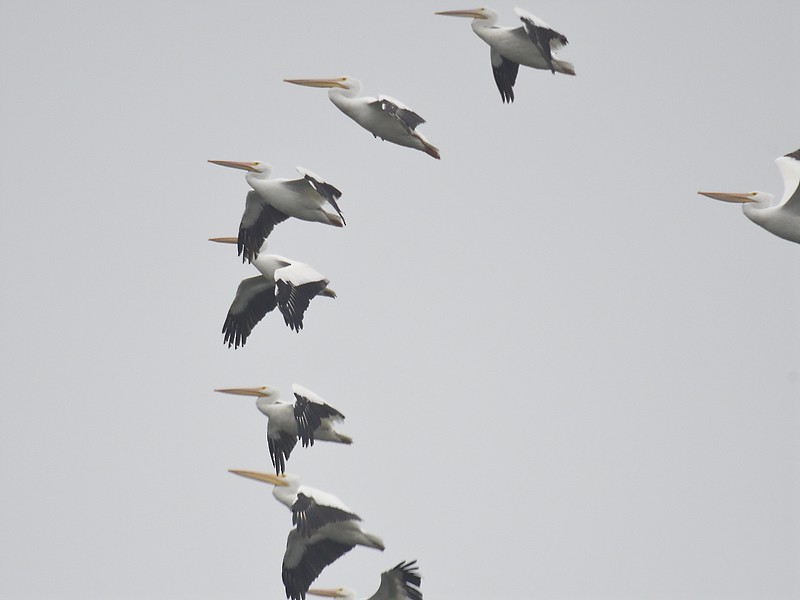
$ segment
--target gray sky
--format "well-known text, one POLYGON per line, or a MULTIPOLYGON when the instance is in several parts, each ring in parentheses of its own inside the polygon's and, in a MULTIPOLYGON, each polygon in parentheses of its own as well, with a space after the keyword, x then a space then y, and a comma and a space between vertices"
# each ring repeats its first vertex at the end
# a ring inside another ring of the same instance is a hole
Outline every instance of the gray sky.
MULTIPOLYGON (((546 0, 525 6, 571 39, 559 56, 575 63, 577 78, 521 68, 514 105, 503 105, 492 79, 488 49, 464 20, 433 16, 433 11, 472 7, 458 2, 353 3, 23 2, 0 3, 0 164, 4 410, 0 428, 0 594, 5 598, 283 598, 280 565, 291 517, 265 486, 227 474, 227 468, 270 470, 261 418, 252 401, 212 393, 214 387, 302 383, 345 413, 354 445, 296 449, 288 469, 345 500, 388 545, 384 554, 359 547, 323 572, 316 584, 374 593, 381 570, 417 557, 428 600, 524 597, 547 599, 792 599, 800 597, 800 277, 800 249, 750 223, 737 207, 696 196, 696 190, 782 190, 773 159, 800 147, 800 90, 794 62, 800 7, 796 2, 643 2, 563 3, 546 0), (256 273, 207 236, 236 234, 247 186, 241 173, 207 164, 209 158, 268 161, 283 178, 301 164, 341 188, 346 229, 287 221, 270 236, 272 251, 309 263, 329 277, 339 299, 313 301, 300 335, 269 314, 240 351, 224 348, 220 328, 239 281, 256 273), (442 161, 374 139, 330 105, 325 92, 283 84, 282 78, 345 75, 362 79, 367 95, 394 95, 428 120, 420 129, 442 152, 442 161)), ((516 23, 512 2, 494 2, 505 26, 516 23)))

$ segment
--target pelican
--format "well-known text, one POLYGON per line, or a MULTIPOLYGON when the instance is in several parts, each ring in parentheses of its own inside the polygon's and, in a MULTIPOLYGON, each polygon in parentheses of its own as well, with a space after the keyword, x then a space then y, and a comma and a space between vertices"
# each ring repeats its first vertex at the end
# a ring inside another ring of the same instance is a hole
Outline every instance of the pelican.
POLYGON ((222 393, 257 397, 256 408, 268 418, 266 434, 270 457, 277 474, 285 472, 285 463, 300 438, 303 447, 313 446, 316 439, 320 440, 348 444, 352 444, 352 439, 334 430, 333 424, 344 420, 344 415, 329 405, 320 397, 309 390, 297 384, 292 384, 292 389, 295 399, 293 403, 279 400, 280 393, 275 387, 267 386, 244 388, 226 388, 214 390, 222 393))
MULTIPOLYGON (((223 326, 224 343, 235 348, 245 345, 247 339, 255 325, 269 312, 277 306, 282 314, 285 322, 290 328, 298 332, 303 328, 303 316, 312 299, 318 295, 336 298, 335 292, 327 287, 329 280, 306 264, 277 255, 265 254, 266 242, 261 246, 259 255, 251 262, 262 274, 243 280, 239 285, 223 326)), ((224 243, 237 243, 237 238, 232 237, 210 238, 210 241, 224 243)))
POLYGON ((554 53, 557 49, 567 44, 568 40, 564 35, 556 31, 536 16, 519 8, 514 9, 524 26, 515 28, 497 26, 498 14, 493 10, 486 8, 444 11, 434 13, 438 15, 473 18, 471 25, 474 32, 490 46, 490 57, 495 81, 503 102, 514 102, 514 86, 520 65, 575 76, 575 70, 571 63, 555 58, 554 53))
POLYGON ((769 193, 758 191, 743 193, 697 192, 700 194, 713 199, 729 202, 741 203, 744 214, 753 222, 779 237, 800 244, 800 184, 800 149, 786 155, 779 157, 775 161, 784 181, 784 194, 780 201, 776 202, 776 197, 769 193))
POLYGON ((426 121, 397 100, 388 96, 370 97, 357 97, 362 88, 361 82, 351 77, 343 76, 338 78, 324 79, 285 79, 286 82, 304 86, 329 88, 329 98, 339 109, 364 128, 371 132, 374 136, 393 143, 422 151, 439 160, 440 154, 437 148, 430 144, 415 128, 426 121))
MULTIPOLYGON (((422 600, 422 594, 420 590, 421 578, 415 560, 400 563, 390 570, 383 572, 381 576, 381 582, 377 592, 366 600, 422 600)), ((356 593, 349 588, 321 589, 308 589, 308 594, 332 598, 342 598, 348 600, 356 600, 356 593)))
POLYGON ((292 511, 292 522, 296 527, 289 532, 283 561, 282 574, 287 599, 304 600, 309 586, 319 575, 323 569, 356 546, 361 545, 383 551, 385 547, 381 539, 373 534, 364 532, 359 525, 360 518, 347 507, 334 495, 300 484, 299 477, 289 474, 278 476, 252 471, 230 470, 231 473, 274 485, 273 496, 292 511))
POLYGON ((270 165, 259 161, 245 162, 222 160, 208 160, 213 164, 247 171, 245 179, 254 190, 247 194, 245 208, 240 225, 237 244, 239 254, 243 259, 251 262, 257 256, 260 247, 276 225, 291 217, 307 221, 319 222, 342 228, 346 223, 336 200, 342 195, 340 191, 317 175, 300 167, 295 168, 304 177, 297 179, 269 179, 272 169, 270 165), (324 209, 326 203, 336 210, 335 214, 324 209))

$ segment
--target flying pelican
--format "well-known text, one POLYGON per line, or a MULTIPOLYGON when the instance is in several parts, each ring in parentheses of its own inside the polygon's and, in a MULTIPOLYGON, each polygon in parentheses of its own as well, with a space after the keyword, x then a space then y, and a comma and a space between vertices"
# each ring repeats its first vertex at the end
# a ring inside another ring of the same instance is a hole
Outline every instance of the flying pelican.
POLYGON ((251 262, 257 256, 260 247, 276 225, 291 217, 307 221, 313 221, 340 227, 345 226, 345 221, 337 202, 341 192, 318 176, 300 167, 295 168, 304 177, 297 179, 269 179, 272 169, 270 165, 259 161, 251 162, 244 162, 221 160, 209 160, 210 163, 247 171, 245 178, 254 191, 247 193, 245 209, 240 224, 237 245, 239 254, 243 259, 251 262), (324 210, 324 204, 329 204, 337 214, 324 210))
POLYGON ((319 575, 323 569, 356 546, 361 545, 383 551, 385 547, 381 539, 373 534, 364 532, 359 525, 360 518, 347 507, 334 495, 300 484, 299 477, 289 474, 281 476, 251 471, 230 470, 231 473, 274 485, 273 496, 292 510, 292 522, 296 527, 289 532, 283 561, 282 574, 287 599, 303 600, 310 585, 319 575))
POLYGON ((440 152, 415 130, 420 124, 425 123, 424 119, 395 99, 382 95, 377 98, 369 97, 357 97, 362 88, 361 82, 351 77, 343 76, 330 79, 285 79, 286 82, 304 86, 329 88, 329 98, 339 109, 364 128, 371 132, 374 136, 393 143, 422 151, 440 160, 440 152))
POLYGON ((744 214, 753 222, 779 237, 800 244, 800 149, 776 159, 776 163, 784 181, 784 194, 779 202, 775 202, 775 196, 766 192, 755 191, 744 193, 699 192, 698 193, 713 199, 729 202, 741 203, 744 214))
MULTIPOLYGON (((422 593, 419 588, 421 579, 415 560, 400 563, 390 570, 383 572, 381 576, 381 582, 377 592, 366 600, 422 600, 422 593)), ((356 595, 353 590, 346 588, 337 588, 335 589, 309 589, 308 593, 314 595, 335 598, 343 598, 347 600, 356 600, 356 595)))
MULTIPOLYGON (((242 280, 239 285, 223 326, 224 343, 235 348, 245 345, 247 339, 255 325, 269 312, 277 306, 282 314, 285 322, 290 328, 298 332, 303 328, 303 316, 312 299, 318 295, 336 298, 335 292, 327 287, 329 280, 306 264, 276 255, 264 254, 266 242, 261 246, 259 256, 251 262, 260 271, 261 275, 242 280)), ((210 238, 211 241, 223 243, 237 243, 237 238, 230 237, 210 238)))
POLYGON ((214 390, 223 393, 257 397, 256 406, 268 419, 266 434, 270 457, 277 474, 285 472, 285 463, 300 438, 303 447, 314 446, 315 440, 320 440, 348 444, 352 444, 352 439, 334 430, 333 424, 344 420, 344 415, 329 405, 320 397, 309 390, 297 384, 292 384, 292 389, 295 399, 294 403, 279 400, 279 392, 276 388, 269 386, 246 388, 227 388, 214 390))
POLYGON ((569 75, 576 75, 572 63, 555 58, 553 54, 559 48, 567 44, 568 40, 564 35, 556 31, 536 16, 519 8, 514 8, 524 26, 515 28, 496 26, 498 15, 494 10, 486 8, 472 9, 444 11, 434 13, 440 15, 473 18, 471 25, 474 32, 491 47, 490 56, 495 81, 504 103, 514 101, 513 89, 520 64, 537 69, 549 70, 569 75))

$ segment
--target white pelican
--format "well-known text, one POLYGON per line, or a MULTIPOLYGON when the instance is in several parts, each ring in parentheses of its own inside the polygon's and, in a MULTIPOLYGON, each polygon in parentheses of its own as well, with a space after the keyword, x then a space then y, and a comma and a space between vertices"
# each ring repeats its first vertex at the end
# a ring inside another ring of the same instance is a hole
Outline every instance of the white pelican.
POLYGON ((272 169, 270 165, 259 161, 245 162, 218 160, 209 160, 210 163, 247 171, 245 178, 254 191, 247 194, 245 208, 240 225, 237 245, 239 254, 246 260, 251 262, 258 254, 259 248, 272 231, 275 225, 291 217, 307 221, 313 221, 340 227, 345 226, 345 221, 337 202, 341 192, 318 176, 300 167, 295 168, 304 177, 297 179, 269 179, 272 169), (338 214, 325 211, 324 204, 330 205, 338 214))
POLYGON ((384 140, 423 151, 436 159, 440 159, 440 152, 424 138, 415 128, 426 121, 394 98, 382 95, 377 98, 369 97, 357 97, 362 88, 361 82, 351 77, 343 76, 338 78, 324 79, 285 79, 286 82, 304 86, 329 88, 329 98, 340 110, 374 135, 384 140))
POLYGON ((310 585, 318 576, 324 568, 358 545, 362 545, 383 551, 385 547, 380 537, 363 531, 359 525, 360 517, 354 513, 335 496, 300 484, 299 478, 290 474, 280 476, 252 471, 230 470, 231 473, 274 485, 273 496, 293 511, 292 522, 297 527, 289 532, 283 561, 282 576, 287 598, 294 600, 303 600, 310 585))
POLYGON ((473 18, 471 25, 474 32, 490 46, 490 57, 495 81, 500 92, 503 102, 514 102, 513 88, 520 64, 537 69, 549 70, 569 75, 576 75, 572 64, 554 57, 554 51, 568 43, 567 38, 534 15, 519 8, 514 8, 524 26, 515 28, 497 26, 498 14, 493 10, 486 8, 444 11, 434 13, 440 15, 473 18))
POLYGON ((743 193, 697 192, 712 199, 730 202, 741 203, 744 214, 753 222, 779 237, 800 244, 800 149, 793 152, 776 159, 776 163, 784 181, 784 194, 780 201, 775 202, 775 196, 766 192, 755 191, 743 193))
MULTIPOLYGON (((422 593, 420 589, 421 579, 415 560, 400 563, 390 570, 383 572, 381 576, 381 582, 377 592, 366 600, 422 600, 422 593)), ((347 600, 356 600, 356 593, 348 588, 322 589, 308 589, 308 594, 334 598, 343 598, 347 600)))
POLYGON ((295 399, 293 403, 279 400, 280 393, 276 388, 269 386, 215 389, 216 392, 257 397, 256 408, 268 418, 266 433, 270 457, 277 474, 284 472, 286 463, 299 438, 304 447, 313 446, 316 439, 320 440, 348 444, 352 444, 352 439, 334 430, 333 424, 344 420, 344 415, 326 403, 322 398, 311 391, 297 384, 292 384, 292 389, 295 399))
MULTIPOLYGON (((224 343, 235 348, 245 345, 247 339, 255 325, 269 312, 277 306, 282 314, 285 322, 290 328, 298 332, 303 328, 303 316, 312 299, 318 295, 336 298, 335 292, 327 287, 329 280, 306 264, 280 256, 262 253, 266 250, 266 242, 261 246, 259 255, 251 263, 260 271, 261 275, 245 279, 239 285, 223 326, 224 343)), ((237 238, 228 237, 211 238, 211 241, 226 243, 237 243, 237 238)))

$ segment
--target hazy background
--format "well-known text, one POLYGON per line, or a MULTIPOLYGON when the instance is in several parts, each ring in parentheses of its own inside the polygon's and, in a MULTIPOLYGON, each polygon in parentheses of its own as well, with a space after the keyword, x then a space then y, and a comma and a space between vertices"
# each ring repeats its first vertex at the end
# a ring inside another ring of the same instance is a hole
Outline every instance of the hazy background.
MULTIPOLYGON (((269 487, 226 474, 228 468, 269 470, 263 419, 250 400, 214 394, 214 387, 302 383, 345 413, 353 447, 320 444, 294 452, 288 469, 345 500, 388 545, 384 554, 359 547, 323 572, 316 585, 353 587, 366 597, 376 590, 380 572, 405 559, 419 559, 426 599, 795 599, 800 597, 800 248, 751 224, 737 207, 700 197, 697 190, 782 192, 774 158, 800 147, 800 87, 797 60, 798 2, 539 2, 523 5, 570 38, 560 56, 575 63, 574 79, 521 67, 513 105, 503 105, 491 75, 488 49, 464 20, 434 16, 433 11, 472 7, 469 2, 26 2, 0 2, 0 117, 3 385, 0 516, 0 595, 9 599, 283 598, 280 568, 291 515, 271 498, 269 487), (224 348, 220 329, 239 281, 256 271, 207 236, 236 234, 247 188, 243 173, 210 165, 206 159, 264 160, 285 178, 300 164, 340 187, 347 228, 287 221, 270 236, 272 251, 309 263, 329 277, 339 299, 313 301, 300 334, 289 331, 278 313, 265 317, 242 350, 224 348), (442 152, 442 161, 374 139, 331 105, 324 91, 290 86, 282 78, 343 76, 361 78, 369 95, 394 95, 429 121, 419 128, 442 152)), ((512 2, 495 2, 503 25, 517 25, 512 2)))

